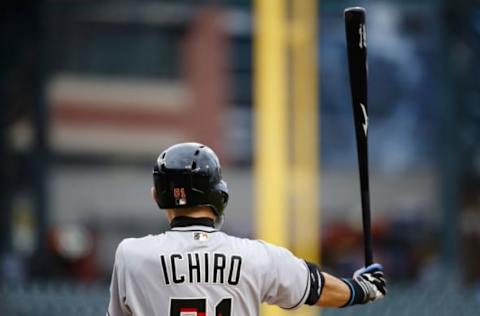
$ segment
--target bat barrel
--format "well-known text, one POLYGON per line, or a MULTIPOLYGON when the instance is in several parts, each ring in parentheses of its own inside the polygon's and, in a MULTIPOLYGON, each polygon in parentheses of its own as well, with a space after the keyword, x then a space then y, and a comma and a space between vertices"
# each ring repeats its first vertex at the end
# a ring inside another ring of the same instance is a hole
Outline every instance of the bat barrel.
POLYGON ((352 8, 347 8, 344 12, 346 32, 347 42, 347 49, 349 54, 354 53, 361 53, 366 50, 367 43, 366 42, 366 37, 365 20, 366 12, 364 8, 358 7, 354 7, 352 8))
POLYGON ((351 92, 357 148, 360 179, 364 241, 365 259, 365 264, 369 265, 373 262, 370 212, 369 184, 368 163, 368 113, 367 60, 367 47, 365 21, 365 9, 360 7, 347 8, 344 12, 347 44, 347 50, 351 92))

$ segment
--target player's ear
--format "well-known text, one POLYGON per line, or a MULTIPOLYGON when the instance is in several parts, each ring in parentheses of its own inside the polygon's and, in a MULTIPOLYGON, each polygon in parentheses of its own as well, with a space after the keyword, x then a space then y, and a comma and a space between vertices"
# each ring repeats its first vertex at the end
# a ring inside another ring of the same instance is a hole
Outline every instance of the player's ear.
POLYGON ((157 196, 156 191, 154 186, 152 186, 150 191, 151 195, 151 198, 153 202, 157 204, 157 196))

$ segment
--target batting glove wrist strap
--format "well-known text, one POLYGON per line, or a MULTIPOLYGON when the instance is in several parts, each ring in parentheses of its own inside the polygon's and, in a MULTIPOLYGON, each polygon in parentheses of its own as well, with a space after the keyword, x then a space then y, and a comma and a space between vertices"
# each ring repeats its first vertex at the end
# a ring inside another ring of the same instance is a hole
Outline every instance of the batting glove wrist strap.
POLYGON ((358 304, 364 304, 365 302, 365 293, 361 286, 354 279, 350 278, 344 278, 340 279, 350 288, 350 298, 345 305, 344 305, 340 307, 345 307, 358 304))
POLYGON ((360 269, 356 271, 351 279, 342 279, 349 287, 351 291, 351 295, 349 301, 343 306, 348 306, 358 304, 363 304, 383 298, 386 294, 386 281, 383 272, 383 267, 379 264, 376 263, 360 269))

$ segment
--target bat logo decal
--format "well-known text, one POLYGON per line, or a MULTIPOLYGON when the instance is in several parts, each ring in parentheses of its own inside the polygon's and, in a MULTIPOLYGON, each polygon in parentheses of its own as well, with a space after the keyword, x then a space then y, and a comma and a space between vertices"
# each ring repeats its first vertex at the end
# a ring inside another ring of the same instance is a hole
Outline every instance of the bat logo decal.
POLYGON ((361 102, 360 105, 363 113, 364 119, 364 123, 362 123, 362 125, 364 130, 365 136, 367 136, 368 128, 368 117, 367 112, 365 107, 361 102))
POLYGON ((359 33, 359 47, 361 48, 365 48, 367 47, 366 36, 366 31, 365 24, 360 24, 358 31, 359 33))

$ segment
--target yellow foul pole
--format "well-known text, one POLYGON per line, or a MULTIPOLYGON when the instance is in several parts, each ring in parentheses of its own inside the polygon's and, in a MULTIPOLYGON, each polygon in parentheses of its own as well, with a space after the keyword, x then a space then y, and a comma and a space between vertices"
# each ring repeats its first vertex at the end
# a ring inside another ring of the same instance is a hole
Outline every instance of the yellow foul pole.
MULTIPOLYGON (((317 0, 255 0, 254 64, 255 72, 255 108, 254 112, 255 124, 255 193, 256 201, 255 220, 257 237, 281 246, 288 247, 293 240, 293 249, 296 255, 313 262, 319 262, 318 231, 319 227, 319 204, 318 119, 317 26, 317 0), (289 220, 290 201, 294 217, 294 236, 290 236, 292 225, 289 220), (289 122, 289 81, 291 83, 292 121, 289 122), (291 77, 288 76, 288 52, 289 48, 291 53, 291 77), (289 125, 292 132, 292 153, 289 149, 289 125), (287 12, 288 4, 292 12, 287 12)), ((262 316, 288 315, 288 313, 277 308, 262 306, 262 316)), ((319 312, 314 308, 303 308, 295 315, 314 315, 319 312)))
MULTIPOLYGON (((288 154, 287 115, 287 73, 286 34, 286 0, 255 0, 254 66, 255 70, 254 79, 255 85, 254 106, 255 130, 255 198, 256 202, 255 213, 255 220, 257 237, 278 245, 287 246, 289 239, 287 225, 288 192, 287 187, 288 154)), ((261 315, 267 316, 288 315, 285 311, 275 307, 262 306, 261 315)))
MULTIPOLYGON (((317 37, 317 16, 318 12, 317 0, 290 0, 292 5, 290 38, 292 57, 292 77, 293 81, 292 96, 293 169, 292 178, 293 190, 292 207, 294 226, 293 250, 297 256, 315 263, 320 262, 319 245, 319 176, 318 137, 319 133, 318 124, 318 94, 317 37)), ((318 315, 319 310, 308 307, 303 307, 294 314, 299 316, 318 315)))
POLYGON ((318 137, 319 133, 318 124, 318 95, 317 36, 317 13, 316 0, 302 0, 300 1, 293 1, 292 42, 293 107, 293 186, 295 191, 292 208, 295 220, 295 227, 294 250, 297 255, 314 262, 319 262, 318 238, 319 210, 319 176, 318 137))

